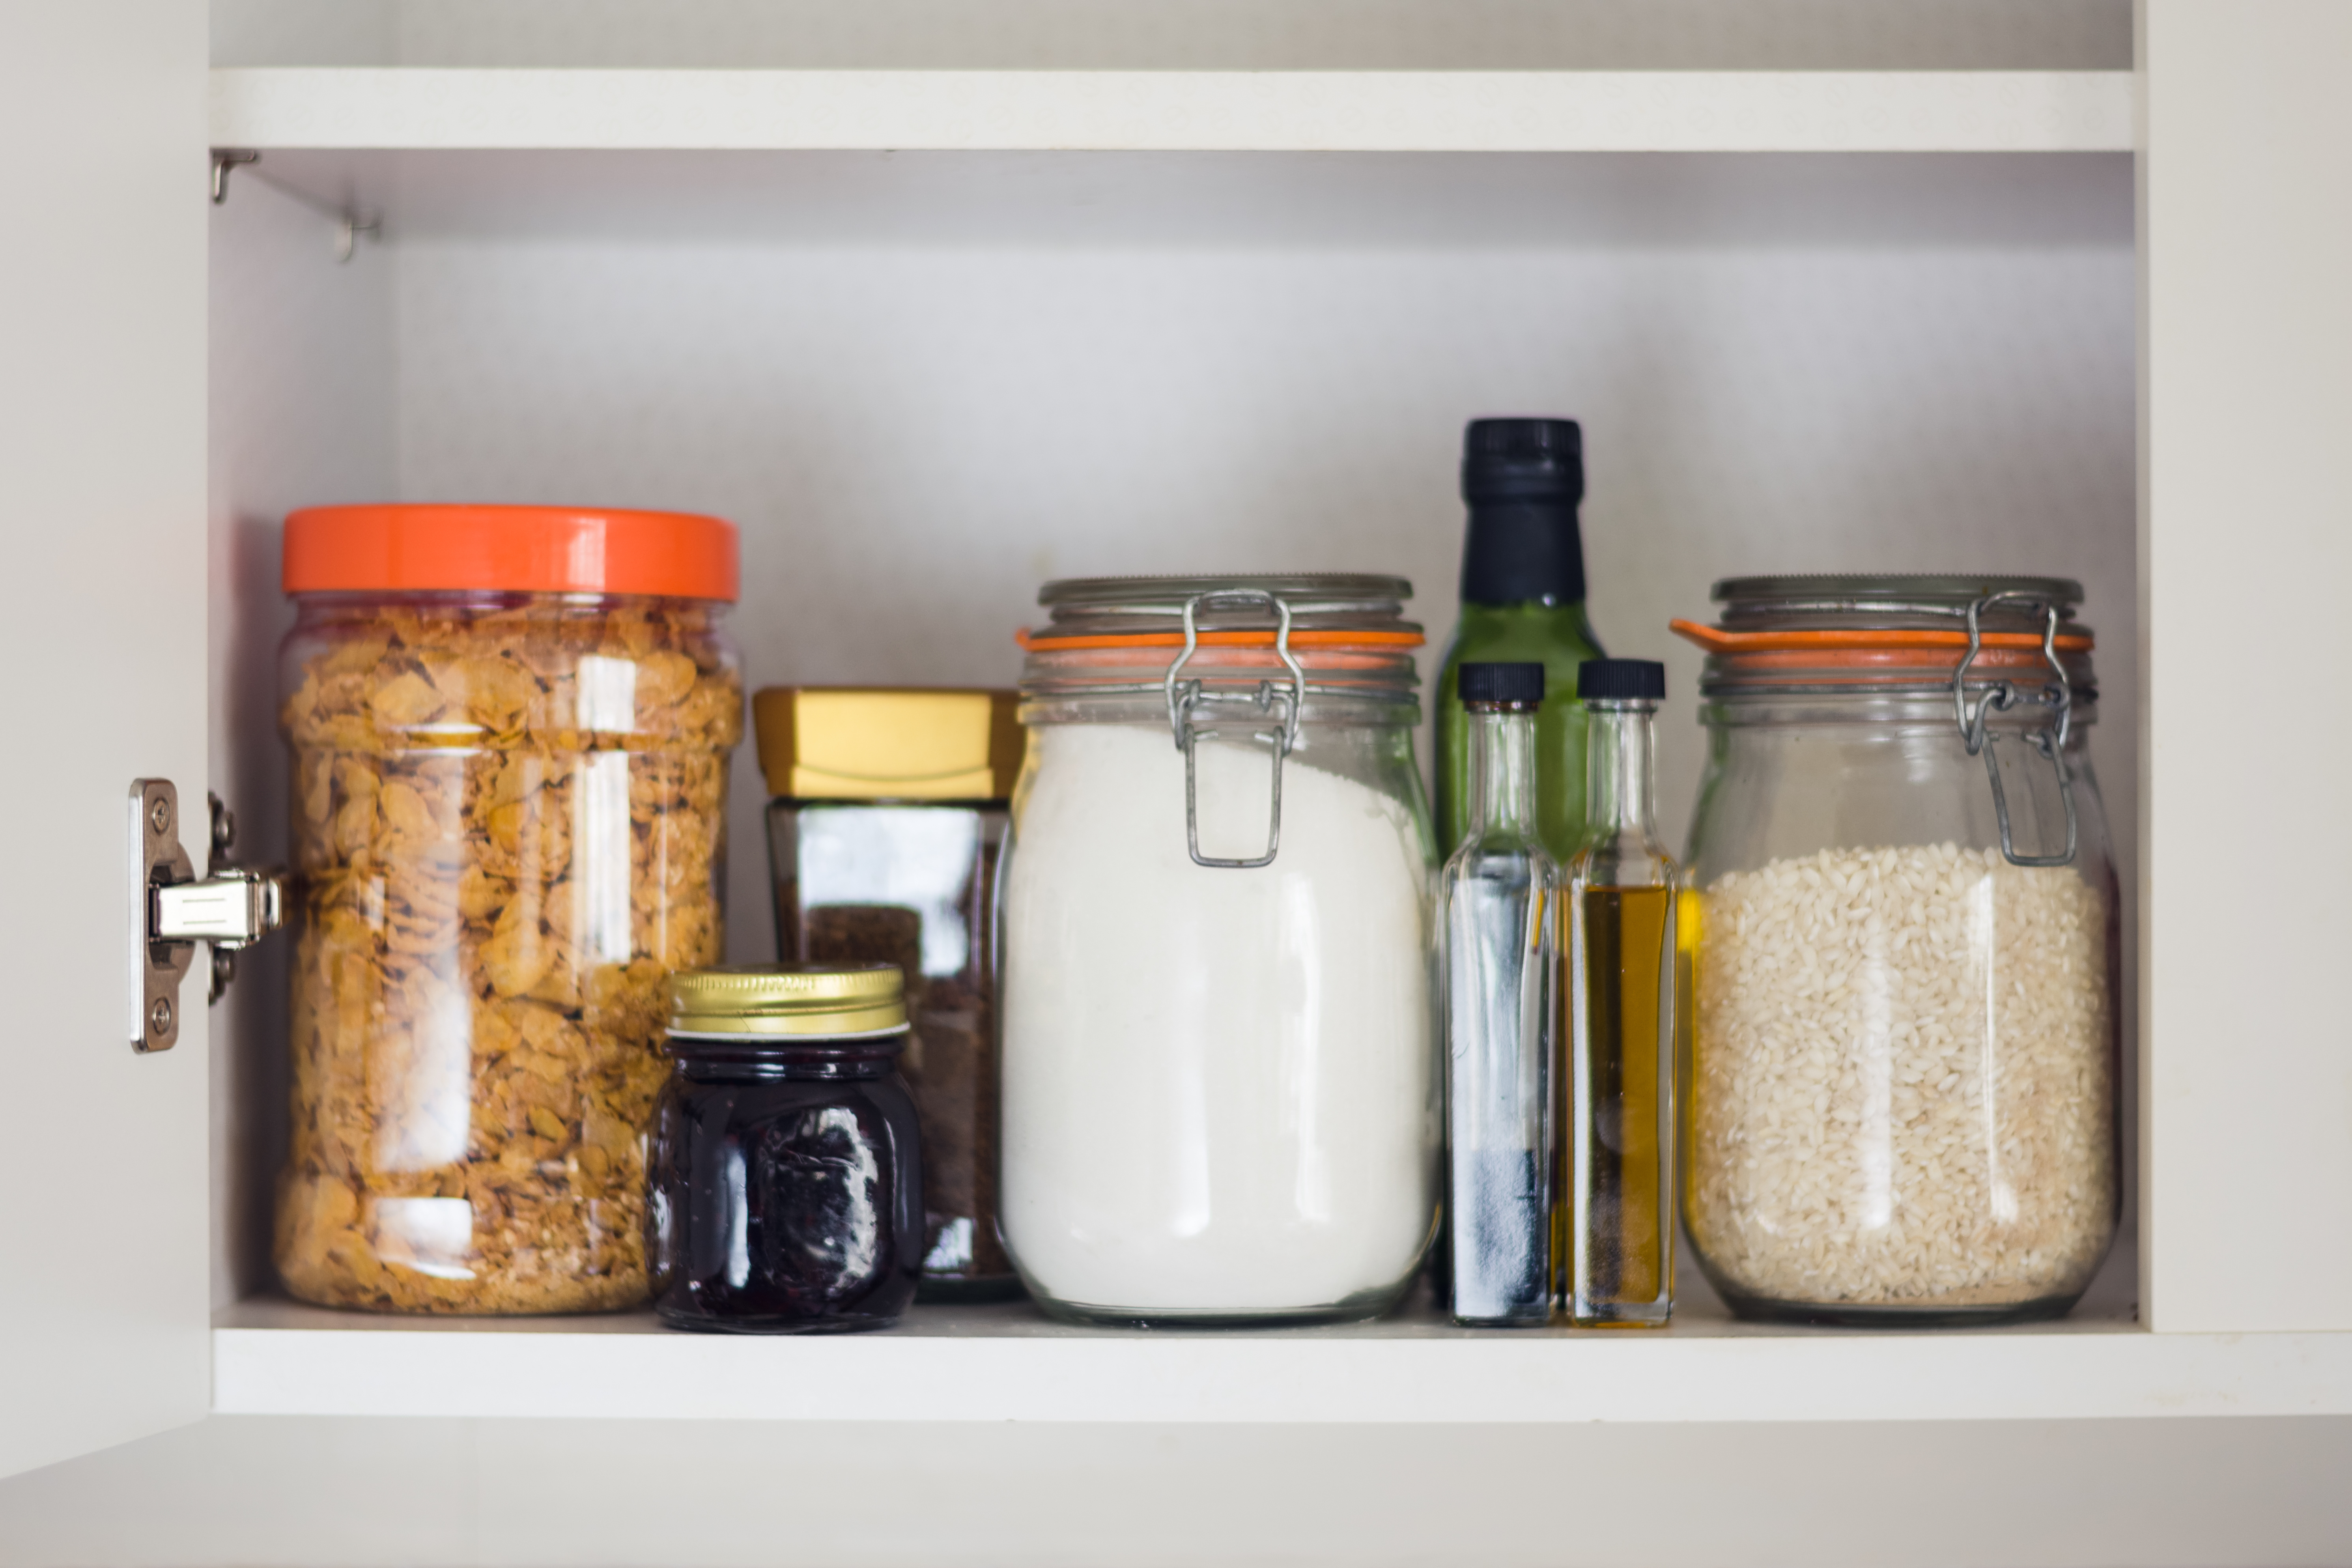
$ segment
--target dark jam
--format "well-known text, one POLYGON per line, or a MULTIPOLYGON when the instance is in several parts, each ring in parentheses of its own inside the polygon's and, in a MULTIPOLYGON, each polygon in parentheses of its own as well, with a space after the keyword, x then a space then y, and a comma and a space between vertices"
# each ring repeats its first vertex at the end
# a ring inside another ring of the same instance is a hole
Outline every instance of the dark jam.
POLYGON ((921 1264, 925 1232, 917 1110, 895 1063, 905 1036, 873 1040, 670 1037, 675 1070, 656 1106, 649 1169, 647 1247, 656 1312, 670 1326, 697 1330, 754 1332, 847 1331, 887 1325, 911 1301, 921 1264))

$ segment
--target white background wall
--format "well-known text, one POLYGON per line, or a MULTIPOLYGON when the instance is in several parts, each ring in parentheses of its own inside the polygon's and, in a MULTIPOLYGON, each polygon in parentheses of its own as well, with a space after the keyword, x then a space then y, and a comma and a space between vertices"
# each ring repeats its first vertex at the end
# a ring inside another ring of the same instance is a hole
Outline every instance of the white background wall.
MULTIPOLYGON (((294 504, 381 499, 562 502, 713 510, 743 528, 744 598, 731 623, 751 682, 1012 683, 1038 583, 1055 575, 1160 571, 1376 570, 1411 577, 1435 658, 1451 625, 1462 528, 1455 474, 1462 422, 1483 413, 1566 413, 1585 422, 1591 489, 1584 521, 1595 623, 1612 652, 1666 658, 1674 698, 1662 722, 1662 823, 1682 837, 1703 756, 1694 695, 1699 658, 1664 630, 1671 616, 1706 616, 1712 579, 1748 571, 1979 569, 2079 576, 2106 647, 2134 647, 2134 277, 2128 163, 2118 157, 1309 157, 1156 155, 427 155, 341 158, 270 154, 215 215, 215 485, 216 766, 258 858, 283 856, 283 757, 274 727, 277 521, 294 504), (329 220, 286 190, 380 209, 385 238, 338 265, 329 220)), ((267 1210, 282 1134, 281 960, 262 956, 238 987, 215 1079, 223 1300, 268 1286, 267 1210)), ((758 775, 747 745, 735 771, 730 947, 738 961, 772 956, 758 775)), ((2136 844, 2135 668, 2109 657, 2095 745, 2128 888, 2136 844)))
MULTIPOLYGON (((1973 568, 2080 575, 2091 590, 2086 614, 2119 651, 2133 647, 2133 281, 2126 163, 2069 158, 2006 197, 1934 159, 1887 159, 1838 174, 1801 158, 1747 172, 1743 198, 1707 160, 1518 160, 1516 183, 1485 169, 1457 211, 1368 230, 1381 192, 1337 160, 1292 160, 1254 205, 1201 195, 1202 159, 948 157, 830 161, 743 184, 743 203, 831 206, 835 221, 728 213, 722 197, 583 233, 562 213, 501 227, 471 206, 414 215, 376 264, 393 271, 396 484, 403 499, 555 500, 717 510, 745 529, 746 595, 733 625, 753 681, 1012 682, 1037 583, 1054 575, 1175 570, 1375 569, 1411 576, 1433 641, 1448 631, 1462 527, 1454 480, 1462 421, 1483 412, 1562 412, 1585 421, 1592 490, 1586 512, 1594 617, 1612 650, 1671 659, 1679 704, 1665 721, 1663 816, 1678 836, 1696 787, 1695 657, 1664 633, 1670 615, 1705 616, 1714 576, 1751 571, 1973 568), (1976 212, 1863 220, 1877 197, 1916 184, 1958 186, 1976 212), (929 185, 963 191, 961 205, 932 218, 929 185), (1279 216, 1286 201, 1332 206, 1317 224, 1279 216)), ((2105 670, 2104 766, 2125 844, 2133 835, 2133 672, 2121 658, 2105 670)), ((1395 160, 1392 191, 1417 216, 1464 160, 1395 160)), ((739 889, 759 885, 756 786, 746 770, 735 820, 739 889)), ((768 950, 765 906, 737 899, 738 955, 768 950)))

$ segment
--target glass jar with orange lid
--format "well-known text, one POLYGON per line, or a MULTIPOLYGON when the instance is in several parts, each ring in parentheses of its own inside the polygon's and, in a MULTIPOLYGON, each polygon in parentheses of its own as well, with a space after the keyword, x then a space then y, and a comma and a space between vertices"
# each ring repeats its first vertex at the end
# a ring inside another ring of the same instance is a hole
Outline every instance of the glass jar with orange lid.
POLYGON ((287 519, 283 580, 299 616, 282 648, 280 723, 292 754, 291 836, 299 925, 291 994, 292 1135, 278 1200, 276 1265, 293 1295, 320 1304, 401 1311, 530 1314, 633 1307, 649 1294, 645 1253, 646 1133, 667 1067, 661 1049, 667 974, 719 960, 728 758, 741 731, 742 695, 736 657, 719 623, 736 595, 737 534, 723 520, 685 514, 498 506, 385 505, 308 509, 287 519))
POLYGON ((1860 1324, 1969 1324, 2062 1315, 2081 1297, 2110 1245, 2119 1209, 2120 916, 2107 826, 2084 737, 2096 714, 2092 633, 2074 619, 2081 586, 2065 579, 1892 575, 1748 578, 1718 583, 1719 625, 1675 626, 1709 653, 1701 688, 1711 750, 1692 833, 1680 943, 1696 1004, 1684 1070, 1684 1217, 1699 1264, 1730 1306, 1746 1316, 1860 1324))

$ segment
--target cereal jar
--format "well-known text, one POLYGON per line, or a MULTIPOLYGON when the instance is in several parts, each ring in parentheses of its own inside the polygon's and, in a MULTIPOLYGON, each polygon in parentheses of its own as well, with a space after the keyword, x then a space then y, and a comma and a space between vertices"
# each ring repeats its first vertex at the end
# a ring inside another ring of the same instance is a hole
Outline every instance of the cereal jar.
POLYGON ((276 1266, 296 1298, 326 1305, 415 1312, 563 1312, 639 1306, 649 1295, 643 1241, 646 1131, 667 1068, 661 1048, 668 973, 719 961, 727 770, 743 710, 737 660, 718 623, 737 592, 737 533, 718 518, 651 512, 490 506, 388 505, 308 509, 287 519, 282 581, 299 610, 282 650, 281 725, 292 753, 291 837, 299 925, 291 994, 292 1140, 277 1201, 276 1266))

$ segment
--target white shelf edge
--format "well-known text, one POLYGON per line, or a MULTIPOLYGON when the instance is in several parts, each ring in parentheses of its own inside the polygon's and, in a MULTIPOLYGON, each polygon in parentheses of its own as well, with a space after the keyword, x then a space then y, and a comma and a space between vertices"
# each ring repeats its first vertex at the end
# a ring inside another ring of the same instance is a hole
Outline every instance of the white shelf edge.
POLYGON ((2171 1334, 2075 1326, 1975 1333, 1362 1334, 933 1333, 767 1338, 689 1335, 651 1329, 499 1325, 488 1332, 451 1326, 236 1326, 214 1330, 215 1412, 245 1415, 1130 1423, 1712 1423, 2099 1418, 2352 1414, 2352 1333, 2171 1334))
POLYGON ((472 69, 303 68, 214 69, 211 86, 211 142, 219 147, 351 150, 829 150, 1413 152, 2113 152, 2133 148, 2135 87, 2131 72, 1702 72, 993 71, 472 69))

